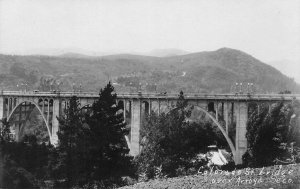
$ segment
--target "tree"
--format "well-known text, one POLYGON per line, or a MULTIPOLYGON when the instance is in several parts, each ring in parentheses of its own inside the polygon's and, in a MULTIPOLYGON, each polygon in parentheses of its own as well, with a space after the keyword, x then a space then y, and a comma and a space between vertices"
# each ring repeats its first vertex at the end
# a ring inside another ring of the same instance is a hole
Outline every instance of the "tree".
POLYGON ((145 172, 149 178, 155 177, 157 167, 162 167, 163 173, 169 176, 179 176, 177 169, 178 170, 182 168, 186 171, 191 168, 197 169, 191 162, 191 159, 195 157, 197 153, 205 152, 207 146, 215 143, 215 141, 220 141, 216 133, 209 122, 197 123, 199 122, 188 121, 191 115, 192 107, 188 105, 181 91, 176 106, 176 107, 166 114, 162 112, 159 116, 155 113, 153 111, 144 124, 141 130, 141 135, 143 139, 140 143, 143 147, 140 155, 135 159, 138 169, 138 173, 144 174, 145 172))
POLYGON ((2 124, 0 134, 1 139, 0 140, 2 142, 4 141, 9 142, 11 139, 10 135, 11 133, 10 129, 10 125, 8 121, 7 122, 7 118, 4 118, 1 120, 2 124))
POLYGON ((87 116, 86 120, 90 130, 89 131, 89 169, 90 177, 94 180, 106 180, 111 178, 116 179, 123 175, 129 173, 126 171, 130 165, 131 158, 128 156, 129 151, 125 138, 129 131, 126 128, 126 124, 123 119, 123 115, 119 113, 121 109, 116 103, 116 99, 117 95, 114 93, 114 89, 110 82, 109 82, 104 89, 101 89, 98 100, 92 105, 91 115, 87 116))
POLYGON ((31 139, 28 144, 23 142, 14 142, 10 136, 10 127, 9 123, 5 117, 2 121, 2 125, 0 135, 1 139, 0 148, 0 164, 1 170, 0 187, 9 188, 37 188, 37 183, 35 177, 42 178, 46 170, 44 166, 48 163, 45 157, 47 157, 47 149, 40 146, 36 143, 36 139, 34 136, 30 136, 31 139))
POLYGON ((75 95, 69 100, 69 105, 65 111, 63 115, 58 118, 59 124, 59 130, 57 133, 59 141, 57 150, 59 154, 59 168, 61 175, 66 179, 66 183, 68 187, 70 187, 77 184, 78 180, 83 177, 86 178, 82 173, 84 173, 84 167, 86 160, 83 155, 87 152, 86 149, 85 143, 87 128, 84 128, 82 118, 83 120, 83 116, 80 109, 80 104, 78 99, 75 95))
POLYGON ((294 121, 299 118, 299 110, 297 110, 297 103, 284 105, 282 102, 277 104, 271 109, 270 113, 267 106, 260 106, 260 112, 254 110, 249 118, 247 126, 247 130, 246 137, 248 142, 248 146, 247 151, 243 157, 244 163, 249 166, 265 166, 274 164, 274 160, 285 155, 284 151, 280 147, 282 143, 296 142, 296 145, 300 146, 299 133, 299 123, 294 121), (295 120, 293 118, 297 118, 295 120))

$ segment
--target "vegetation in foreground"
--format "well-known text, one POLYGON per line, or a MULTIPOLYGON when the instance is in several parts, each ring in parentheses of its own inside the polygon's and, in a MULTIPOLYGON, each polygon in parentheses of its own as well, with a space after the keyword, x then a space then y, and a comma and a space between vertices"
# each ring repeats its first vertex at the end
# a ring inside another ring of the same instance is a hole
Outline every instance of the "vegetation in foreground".
POLYGON ((210 188, 219 189, 229 188, 234 189, 250 189, 257 188, 264 189, 268 188, 285 189, 298 189, 300 186, 300 164, 292 164, 288 165, 283 165, 280 169, 279 165, 261 168, 257 168, 249 169, 251 168, 238 169, 234 171, 236 172, 230 171, 228 172, 228 176, 226 171, 221 172, 221 171, 205 174, 202 173, 193 175, 170 178, 165 178, 150 180, 147 182, 142 182, 135 184, 131 186, 126 186, 119 188, 122 189, 186 189, 206 189, 210 188))
POLYGON ((298 101, 294 101, 289 104, 285 104, 281 103, 273 104, 270 108, 265 104, 259 105, 261 106, 255 108, 248 120, 247 131, 246 136, 248 144, 247 152, 243 155, 243 162, 246 166, 255 167, 269 166, 281 159, 282 163, 286 162, 286 164, 300 162, 300 155, 293 148, 300 148, 300 105, 298 101))
POLYGON ((119 113, 120 107, 116 105, 116 94, 112 94, 114 90, 110 82, 104 89, 100 91, 99 99, 93 104, 91 111, 84 113, 80 110, 80 106, 77 97, 72 97, 64 115, 58 118, 60 125, 58 133, 59 142, 57 147, 44 144, 38 144, 34 136, 30 136, 26 142, 15 142, 10 139, 10 125, 4 118, 1 130, 1 139, 0 152, 1 160, 0 164, 1 170, 1 187, 8 188, 69 188, 73 187, 100 188, 108 188, 115 187, 122 184, 121 176, 132 176, 131 158, 128 154, 129 150, 124 137, 128 132, 123 121, 123 116, 119 113))
MULTIPOLYGON (((123 121, 123 117, 120 113, 122 109, 116 103, 116 94, 112 94, 114 90, 110 83, 100 92, 99 98, 93 105, 90 111, 82 112, 77 98, 73 96, 64 115, 58 118, 60 125, 58 135, 59 143, 56 148, 48 144, 38 144, 36 138, 28 135, 26 142, 18 143, 11 141, 9 133, 9 124, 6 120, 2 120, 0 151, 0 165, 1 169, 0 176, 1 187, 14 188, 113 188, 138 182, 142 182, 155 178, 148 183, 135 185, 150 189, 153 183, 158 183, 154 188, 161 187, 159 180, 163 179, 162 183, 170 183, 170 187, 187 186, 195 179, 196 185, 200 183, 204 186, 210 186, 212 180, 205 180, 205 176, 191 176, 183 178, 170 178, 166 181, 162 178, 197 174, 200 167, 205 165, 207 161, 197 160, 197 154, 207 152, 206 145, 215 144, 219 147, 223 147, 227 144, 218 131, 209 122, 194 122, 189 119, 193 108, 188 106, 182 92, 174 109, 167 114, 156 115, 153 111, 146 120, 142 129, 141 139, 142 151, 140 155, 133 160, 128 154, 129 150, 124 137, 128 132, 123 121)), ((274 105, 270 111, 261 107, 259 112, 254 109, 249 120, 247 128, 247 139, 249 144, 247 152, 244 156, 244 166, 251 167, 260 167, 274 164, 278 159, 288 163, 294 163, 299 162, 299 152, 290 150, 291 142, 294 147, 299 147, 299 105, 296 101, 291 104, 284 105, 281 103, 274 105), (288 161, 292 156, 294 161, 288 161)), ((293 166, 294 173, 293 178, 299 179, 299 166, 293 166)), ((234 170, 235 166, 231 164, 220 168, 224 170, 234 170)), ((283 186, 296 186, 297 181, 283 186)), ((232 187, 231 183, 220 186, 232 187)), ((217 179, 221 176, 216 175, 211 179, 217 179)), ((265 179, 273 179, 267 175, 265 179)), ((199 172, 204 173, 205 169, 199 172)), ((262 184, 260 186, 270 186, 262 184)))
POLYGON ((171 189, 192 188, 271 188, 300 188, 300 143, 299 139, 300 135, 299 114, 299 102, 295 101, 290 104, 277 103, 272 106, 270 112, 266 104, 260 105, 259 112, 257 106, 251 107, 252 112, 248 122, 246 135, 249 145, 246 153, 243 158, 243 169, 230 165, 219 168, 212 167, 205 169, 197 169, 196 174, 189 171, 190 175, 182 174, 178 177, 168 178, 161 176, 162 169, 156 169, 154 177, 146 182, 140 182, 131 186, 122 187, 122 189, 152 189, 167 188, 171 189))
POLYGON ((157 177, 171 177, 195 173, 199 168, 208 162, 204 159, 198 159, 197 156, 200 152, 205 154, 208 151, 207 146, 214 144, 220 148, 226 146, 227 146, 226 140, 218 130, 209 122, 204 121, 200 122, 190 121, 191 114, 194 106, 189 106, 184 98, 182 91, 176 105, 168 114, 163 113, 159 116, 154 113, 151 114, 143 125, 141 133, 142 141, 141 140, 142 152, 136 157, 134 161, 137 167, 137 173, 140 177, 139 180, 145 180, 157 177))

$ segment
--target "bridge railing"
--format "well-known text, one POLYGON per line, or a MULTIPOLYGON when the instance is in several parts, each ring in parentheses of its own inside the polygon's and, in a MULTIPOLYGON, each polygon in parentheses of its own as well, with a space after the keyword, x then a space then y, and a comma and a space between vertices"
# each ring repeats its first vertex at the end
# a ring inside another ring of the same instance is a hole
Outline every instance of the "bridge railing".
MULTIPOLYGON (((276 100, 285 99, 294 99, 292 98, 300 99, 300 94, 235 94, 229 93, 223 94, 201 93, 185 93, 184 96, 188 99, 195 99, 193 98, 202 99, 224 99, 228 98, 233 99, 278 99, 276 100)), ((76 92, 72 91, 70 92, 54 91, 50 92, 30 91, 2 91, 1 90, 0 95, 17 96, 49 96, 53 97, 58 96, 69 97, 73 96, 95 98, 99 96, 99 93, 91 92, 76 92)), ((178 98, 179 94, 177 93, 143 93, 140 92, 136 93, 117 93, 118 97, 122 98, 178 98)))

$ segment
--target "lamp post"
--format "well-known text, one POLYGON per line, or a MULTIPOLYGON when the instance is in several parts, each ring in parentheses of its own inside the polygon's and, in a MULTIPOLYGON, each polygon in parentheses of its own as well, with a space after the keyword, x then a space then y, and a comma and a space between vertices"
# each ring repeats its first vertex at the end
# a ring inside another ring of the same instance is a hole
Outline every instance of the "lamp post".
POLYGON ((52 90, 53 83, 51 82, 49 86, 50 86, 50 93, 52 90))
POLYGON ((23 88, 24 84, 22 83, 20 83, 20 88, 21 92, 23 92, 23 88))
POLYGON ((238 94, 238 88, 239 84, 237 83, 236 82, 235 89, 235 94, 238 94))
POLYGON ((60 85, 62 85, 62 82, 58 80, 57 85, 57 90, 60 91, 60 85))
POLYGON ((79 87, 79 91, 81 94, 82 90, 82 84, 80 82, 79 87))
POLYGON ((250 88, 249 90, 250 84, 251 83, 247 83, 247 94, 250 94, 250 88))
POLYGON ((254 83, 250 83, 250 93, 254 93, 253 84, 254 83))
MULTIPOLYGON (((23 87, 21 87, 21 92, 22 90, 23 92, 23 89, 22 89, 24 87, 24 92, 28 91, 27 90, 27 88, 28 84, 26 83, 21 83, 20 86, 23 86, 23 87)), ((17 86, 18 88, 18 85, 17 86)))
POLYGON ((138 85, 139 89, 138 92, 141 93, 142 91, 142 83, 139 83, 139 87, 138 85))
POLYGON ((242 88, 242 83, 240 83, 240 91, 239 91, 241 95, 243 93, 242 88))
POLYGON ((131 94, 132 92, 132 82, 129 83, 130 89, 131 94))
POLYGON ((72 84, 73 92, 74 94, 75 92, 75 83, 72 84))
POLYGON ((148 83, 146 83, 145 91, 147 92, 148 90, 148 83))

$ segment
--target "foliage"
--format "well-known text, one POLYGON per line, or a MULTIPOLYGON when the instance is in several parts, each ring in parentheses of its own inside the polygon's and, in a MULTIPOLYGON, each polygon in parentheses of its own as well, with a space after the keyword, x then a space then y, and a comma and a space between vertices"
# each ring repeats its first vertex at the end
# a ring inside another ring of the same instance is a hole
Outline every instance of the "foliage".
POLYGON ((8 121, 7 122, 7 118, 3 118, 1 121, 0 136, 0 140, 1 144, 3 142, 9 142, 11 139, 10 135, 11 133, 10 129, 10 125, 8 121))
POLYGON ((66 179, 66 185, 69 187, 74 185, 81 180, 87 180, 87 175, 85 174, 85 170, 87 162, 86 154, 87 152, 86 135, 87 137, 88 128, 85 128, 83 124, 83 115, 80 109, 80 104, 78 99, 75 95, 70 99, 68 107, 65 110, 64 114, 58 118, 59 124, 60 124, 59 129, 57 133, 59 141, 57 148, 58 156, 58 160, 60 173, 62 177, 66 179))
POLYGON ((30 85, 36 83, 38 79, 37 78, 37 73, 33 70, 27 70, 24 66, 24 64, 20 63, 15 63, 11 65, 10 69, 10 73, 16 77, 17 77, 23 80, 23 82, 24 82, 30 85))
POLYGON ((294 146, 295 143, 293 142, 289 144, 285 143, 281 143, 280 147, 279 148, 285 151, 286 156, 278 158, 275 159, 275 164, 295 164, 300 162, 300 147, 294 146))
POLYGON ((89 165, 86 170, 88 173, 90 179, 98 181, 113 180, 118 181, 122 176, 130 174, 129 170, 131 163, 131 157, 128 155, 129 151, 125 138, 129 131, 126 128, 126 124, 123 119, 123 115, 119 113, 122 108, 116 104, 116 94, 113 95, 114 89, 110 82, 104 89, 100 91, 99 98, 93 105, 91 111, 91 115, 85 117, 89 127, 88 140, 89 151, 88 152, 88 159, 89 165))
POLYGON ((53 187, 71 188, 72 187, 88 188, 92 187, 103 188, 113 188, 133 181, 129 179, 121 179, 132 174, 131 162, 132 158, 128 154, 129 150, 124 136, 128 133, 122 114, 120 114, 121 107, 116 105, 116 94, 113 94, 114 89, 110 83, 100 92, 99 98, 93 105, 88 114, 83 114, 77 97, 72 97, 63 115, 57 118, 59 122, 59 130, 57 134, 59 140, 58 145, 55 149, 50 145, 42 144, 38 144, 37 138, 32 135, 25 135, 22 141, 18 142, 13 142, 9 140, 9 124, 4 118, 1 133, 2 142, 0 147, 1 153, 1 164, 6 172, 4 176, 6 180, 4 187, 15 188, 34 188, 38 186, 46 187, 46 182, 39 183, 38 181, 50 180, 53 187))
POLYGON ((5 129, 2 130, 1 135, 2 140, 0 146, 0 164, 1 170, 0 187, 9 188, 35 188, 38 186, 37 179, 46 179, 47 171, 47 167, 49 151, 49 146, 44 145, 46 144, 39 145, 35 136, 26 136, 28 142, 16 142, 12 141, 9 137, 10 130, 9 123, 4 120, 3 123, 5 129))
POLYGON ((252 113, 248 120, 246 137, 248 142, 248 147, 246 152, 243 157, 244 163, 249 166, 263 166, 272 165, 275 159, 285 156, 286 152, 282 149, 280 147, 282 143, 289 143, 294 142, 298 147, 300 144, 299 122, 295 121, 299 119, 299 103, 295 101, 293 104, 284 105, 283 103, 278 103, 274 105, 270 112, 267 106, 260 106, 260 111, 257 110, 252 113))
POLYGON ((42 144, 44 141, 44 143, 48 143, 50 139, 46 124, 45 123, 40 113, 37 108, 34 108, 30 114, 29 119, 29 121, 25 122, 23 128, 24 128, 23 132, 19 133, 19 138, 20 140, 24 140, 24 135, 30 136, 31 135, 32 135, 36 136, 38 143, 42 144))
MULTIPOLYGON (((131 164, 132 157, 128 156, 129 150, 125 138, 128 133, 121 111, 121 107, 116 105, 116 94, 113 94, 114 89, 110 82, 106 87, 100 91, 99 98, 93 105, 88 114, 83 114, 77 97, 72 97, 63 115, 57 118, 59 122, 59 130, 57 133, 59 141, 56 148, 44 143, 38 144, 36 136, 26 134, 21 142, 14 142, 9 139, 10 127, 6 119, 2 119, 1 136, 1 164, 7 174, 3 175, 6 180, 4 187, 15 188, 32 188, 36 187, 39 181, 50 180, 54 187, 65 187, 69 188, 74 186, 83 187, 114 188, 132 181, 121 178, 125 176, 132 175, 133 170, 131 164)), ((40 183, 41 187, 47 184, 40 183)))
MULTIPOLYGON (((138 170, 137 174, 141 174, 146 173, 149 178, 154 178, 157 172, 157 167, 162 167, 161 175, 176 176, 181 172, 186 172, 191 168, 195 168, 195 165, 192 160, 200 152, 205 152, 208 145, 214 144, 218 141, 223 141, 217 135, 215 131, 212 128, 210 123, 200 123, 186 121, 191 115, 191 110, 188 106, 181 91, 176 107, 167 114, 163 113, 160 116, 152 112, 148 118, 141 131, 141 137, 143 138, 141 144, 143 148, 139 156, 135 160, 138 170), (183 171, 179 171, 180 169, 184 169, 183 171)), ((197 166, 201 166, 200 162, 197 166)))
POLYGON ((53 78, 47 78, 41 77, 39 82, 39 86, 37 87, 39 90, 40 91, 51 91, 56 90, 54 91, 58 91, 60 90, 59 86, 63 83, 61 83, 57 80, 53 78))
POLYGON ((6 155, 3 157, 4 161, 3 162, 4 166, 2 167, 3 173, 4 171, 3 177, 3 181, 4 182, 0 183, 0 187, 7 188, 15 188, 19 189, 26 188, 38 188, 37 185, 37 183, 33 175, 28 171, 16 164, 13 160, 9 158, 10 157, 6 155))

